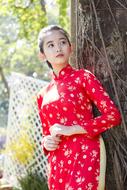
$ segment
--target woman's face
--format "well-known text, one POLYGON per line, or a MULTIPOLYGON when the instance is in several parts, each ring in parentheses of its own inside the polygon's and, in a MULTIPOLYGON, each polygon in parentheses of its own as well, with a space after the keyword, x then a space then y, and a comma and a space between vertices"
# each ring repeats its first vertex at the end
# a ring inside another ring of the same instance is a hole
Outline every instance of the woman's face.
POLYGON ((71 47, 67 39, 60 31, 53 30, 51 31, 46 33, 46 36, 44 38, 43 49, 44 53, 43 55, 45 59, 51 63, 52 67, 59 65, 64 66, 68 64, 70 55, 71 53, 71 47))

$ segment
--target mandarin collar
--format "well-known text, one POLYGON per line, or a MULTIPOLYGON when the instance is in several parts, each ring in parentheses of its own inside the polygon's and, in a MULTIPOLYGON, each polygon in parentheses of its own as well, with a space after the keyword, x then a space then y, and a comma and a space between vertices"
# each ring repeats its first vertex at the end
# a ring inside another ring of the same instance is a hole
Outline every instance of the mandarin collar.
POLYGON ((70 64, 69 64, 62 69, 60 71, 58 75, 58 77, 53 71, 52 74, 52 78, 55 80, 59 80, 63 78, 69 74, 70 74, 70 73, 72 70, 72 68, 70 64))

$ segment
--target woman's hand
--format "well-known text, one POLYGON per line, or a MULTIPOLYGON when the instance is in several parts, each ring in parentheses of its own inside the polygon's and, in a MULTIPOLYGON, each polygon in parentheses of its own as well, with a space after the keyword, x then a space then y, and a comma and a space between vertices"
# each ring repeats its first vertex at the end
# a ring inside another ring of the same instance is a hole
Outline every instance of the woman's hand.
POLYGON ((59 124, 55 123, 57 124, 55 124, 52 126, 51 126, 49 130, 50 130, 50 132, 51 136, 55 136, 60 135, 70 136, 72 133, 72 128, 70 128, 70 127, 59 124))
POLYGON ((43 144, 46 150, 51 151, 53 151, 57 149, 59 145, 59 144, 61 141, 60 137, 59 136, 55 136, 47 135, 49 136, 45 136, 43 139, 44 144, 43 142, 43 144))
POLYGON ((76 134, 85 134, 86 132, 87 131, 80 126, 78 125, 69 126, 65 126, 57 123, 55 124, 54 125, 50 127, 50 132, 51 136, 55 136, 60 135, 70 136, 76 134))

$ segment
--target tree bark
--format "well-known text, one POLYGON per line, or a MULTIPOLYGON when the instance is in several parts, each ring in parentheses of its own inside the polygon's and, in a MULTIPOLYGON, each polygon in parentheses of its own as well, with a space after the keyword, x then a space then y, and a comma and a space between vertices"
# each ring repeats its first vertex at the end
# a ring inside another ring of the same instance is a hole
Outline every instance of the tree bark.
POLYGON ((73 46, 73 50, 72 54, 71 59, 70 61, 72 66, 77 67, 77 41, 76 37, 77 31, 76 33, 77 29, 77 21, 76 23, 77 15, 76 9, 77 5, 77 0, 71 0, 71 41, 73 46))
POLYGON ((10 91, 9 88, 8 83, 5 77, 2 67, 0 67, 0 74, 3 84, 4 82, 5 87, 7 90, 8 98, 9 96, 10 91))
POLYGON ((46 12, 45 4, 46 6, 45 0, 40 0, 40 5, 41 3, 42 12, 43 10, 45 14, 46 12))
MULTIPOLYGON (((111 0, 91 0, 79 0, 76 6, 72 5, 72 11, 78 13, 78 18, 77 20, 72 13, 72 35, 79 40, 74 39, 77 49, 77 64, 79 68, 83 67, 88 69, 93 72, 97 77, 103 84, 110 96, 115 102, 118 105, 121 112, 122 120, 122 125, 116 128, 109 130, 102 135, 105 141, 107 153, 107 162, 106 185, 106 189, 111 190, 126 190, 127 184, 127 161, 125 157, 126 153, 127 135, 127 90, 126 86, 127 80, 127 31, 127 25, 123 23, 127 23, 127 3, 121 0, 117 1, 111 0), (75 29, 78 28, 78 30, 75 29)), ((72 0, 72 4, 76 2, 72 0)))

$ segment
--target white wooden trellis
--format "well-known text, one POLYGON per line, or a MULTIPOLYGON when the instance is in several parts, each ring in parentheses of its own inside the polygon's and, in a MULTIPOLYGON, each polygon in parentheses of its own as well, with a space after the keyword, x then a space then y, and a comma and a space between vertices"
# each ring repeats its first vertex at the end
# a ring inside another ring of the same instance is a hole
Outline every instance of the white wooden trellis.
POLYGON ((16 179, 12 182, 17 184, 17 176, 24 175, 29 167, 33 164, 34 164, 34 171, 37 171, 39 175, 40 175, 45 178, 47 178, 47 160, 45 156, 42 152, 41 141, 42 143, 42 127, 39 116, 38 111, 37 104, 36 100, 37 94, 43 86, 47 84, 47 82, 38 80, 31 77, 26 76, 16 73, 12 73, 10 80, 10 92, 9 109, 8 120, 7 133, 7 137, 6 146, 7 150, 4 163, 4 177, 7 179, 16 179), (32 141, 33 140, 36 145, 36 149, 33 155, 33 159, 24 164, 20 164, 18 160, 13 158, 11 151, 8 151, 10 147, 9 147, 12 142, 15 143, 18 141, 19 136, 22 129, 21 127, 23 123, 26 125, 26 132, 32 141), (29 130, 27 130, 27 125, 29 125, 29 130))

